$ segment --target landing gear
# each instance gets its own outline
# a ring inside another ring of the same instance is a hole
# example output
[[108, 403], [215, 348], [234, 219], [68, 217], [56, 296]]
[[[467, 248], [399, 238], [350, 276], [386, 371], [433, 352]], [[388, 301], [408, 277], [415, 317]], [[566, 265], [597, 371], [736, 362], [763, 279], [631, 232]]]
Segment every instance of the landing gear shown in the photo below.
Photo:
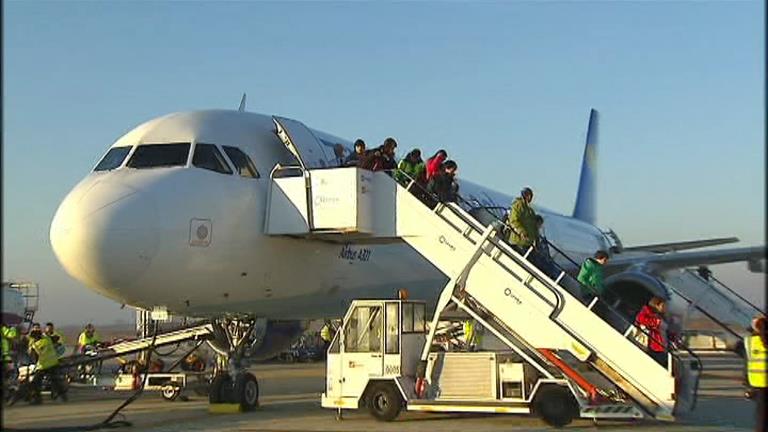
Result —
[[240, 404], [242, 411], [249, 411], [259, 406], [259, 386], [256, 377], [247, 370], [245, 354], [253, 340], [256, 320], [252, 318], [239, 319], [235, 318], [225, 318], [214, 323], [214, 331], [215, 339], [208, 344], [219, 354], [216, 371], [209, 390], [209, 403], [214, 404], [224, 403], [233, 404]]

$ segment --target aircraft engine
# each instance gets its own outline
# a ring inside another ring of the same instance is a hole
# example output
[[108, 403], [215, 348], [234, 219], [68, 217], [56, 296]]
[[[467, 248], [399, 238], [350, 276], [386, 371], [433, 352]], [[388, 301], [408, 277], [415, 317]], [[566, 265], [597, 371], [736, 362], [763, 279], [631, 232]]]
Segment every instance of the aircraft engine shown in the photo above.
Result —
[[630, 270], [615, 274], [605, 279], [605, 300], [631, 322], [643, 306], [654, 296], [660, 297], [668, 301], [672, 298], [669, 290], [659, 278], [640, 269], [630, 269]]

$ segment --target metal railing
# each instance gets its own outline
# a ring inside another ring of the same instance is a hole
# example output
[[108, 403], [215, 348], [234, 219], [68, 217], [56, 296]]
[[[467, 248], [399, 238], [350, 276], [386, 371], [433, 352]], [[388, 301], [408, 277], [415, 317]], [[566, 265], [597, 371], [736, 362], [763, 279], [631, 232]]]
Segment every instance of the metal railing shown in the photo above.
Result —
[[[597, 316], [645, 352], [647, 347], [643, 346], [633, 337], [628, 337], [634, 332], [644, 334], [649, 341], [653, 341], [663, 346], [667, 346], [664, 341], [654, 337], [645, 329], [638, 327], [614, 307], [601, 299], [599, 295], [595, 295], [586, 306]], [[523, 254], [513, 247], [504, 247], [495, 239], [490, 238], [491, 242], [500, 249], [504, 250], [519, 265], [525, 262], [524, 268], [532, 266], [553, 282], [558, 287], [568, 292], [578, 299], [576, 294], [568, 287], [560, 284], [566, 280], [572, 281], [583, 292], [597, 293], [574, 278], [550, 257], [547, 264], [558, 270], [558, 276], [554, 278], [539, 268], [533, 260], [538, 261], [540, 265], [547, 258], [541, 256], [534, 246], [529, 247]], [[503, 208], [498, 206], [488, 207], [478, 207], [473, 203], [465, 199], [457, 191], [454, 202], [466, 206], [465, 210], [470, 211], [480, 209], [485, 210], [503, 229], [514, 230], [506, 222], [502, 220], [493, 212]], [[411, 191], [415, 187], [423, 197], [429, 197], [434, 204], [429, 207], [435, 209], [440, 200], [436, 195], [430, 192], [426, 186], [418, 182], [406, 173], [399, 171], [398, 176], [404, 176], [409, 180], [405, 186], [406, 190]], [[681, 342], [666, 341], [676, 349], [684, 351], [696, 361], [700, 371], [702, 367], [701, 360], [688, 346]], [[579, 264], [564, 252], [551, 242], [547, 241], [546, 245], [539, 245], [539, 248], [544, 247], [551, 248], [577, 268], [581, 268]], [[594, 308], [599, 304], [600, 308], [614, 318], [620, 320], [626, 330], [622, 331], [616, 328], [615, 323], [610, 322], [606, 317], [596, 314]], [[550, 290], [554, 292], [559, 303], [563, 297], [561, 293], [554, 289], [549, 281], [534, 272], [529, 273]], [[557, 316], [562, 308], [556, 306], [549, 318], [556, 320]], [[668, 355], [675, 358], [679, 363], [680, 357], [670, 349], [664, 348]], [[673, 363], [667, 360], [667, 368], [671, 369]], [[511, 251], [512, 249], [522, 259], [517, 259]], [[523, 283], [527, 288], [535, 291], [528, 283]], [[480, 224], [476, 221], [472, 222], [468, 225]], [[456, 214], [464, 220], [465, 215]], [[567, 332], [574, 336], [572, 331], [568, 328]], [[568, 327], [564, 323], [557, 321], [562, 326]]]

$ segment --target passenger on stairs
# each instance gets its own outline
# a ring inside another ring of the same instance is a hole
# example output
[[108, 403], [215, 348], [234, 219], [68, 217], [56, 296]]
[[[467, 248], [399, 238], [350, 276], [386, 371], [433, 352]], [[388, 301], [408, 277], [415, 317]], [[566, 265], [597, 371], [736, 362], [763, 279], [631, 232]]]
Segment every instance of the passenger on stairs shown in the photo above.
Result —
[[366, 153], [363, 159], [361, 167], [373, 171], [391, 171], [396, 169], [395, 154], [395, 150], [397, 146], [396, 140], [392, 137], [388, 137], [381, 146]]
[[439, 149], [432, 157], [428, 159], [425, 165], [425, 179], [427, 182], [431, 180], [432, 177], [441, 171], [442, 166], [443, 162], [447, 159], [447, 153], [444, 149]]
[[448, 160], [443, 164], [441, 172], [434, 175], [430, 180], [427, 187], [428, 191], [437, 197], [440, 202], [455, 202], [457, 199], [459, 186], [455, 180], [455, 178], [457, 171], [457, 163], [451, 160]]
[[535, 217], [537, 229], [536, 229], [538, 236], [535, 241], [533, 255], [530, 260], [543, 272], [552, 279], [556, 279], [560, 272], [560, 271], [551, 256], [548, 241], [544, 235], [543, 226], [543, 216], [537, 215]]
[[635, 326], [646, 331], [648, 335], [648, 343], [647, 347], [649, 355], [661, 365], [667, 368], [667, 357], [668, 343], [667, 324], [663, 317], [665, 306], [664, 300], [659, 297], [653, 297], [640, 311], [635, 320]]
[[417, 148], [408, 153], [408, 155], [400, 161], [395, 172], [395, 178], [401, 185], [406, 186], [413, 180], [419, 185], [423, 187], [426, 183], [425, 174], [425, 165], [421, 157], [421, 151]]
[[603, 267], [608, 261], [609, 257], [606, 251], [599, 250], [595, 253], [593, 258], [587, 258], [581, 266], [577, 279], [581, 283], [584, 288], [587, 288], [588, 292], [582, 292], [582, 297], [586, 300], [590, 299], [595, 296], [601, 297], [604, 291], [603, 274]]
[[533, 245], [538, 236], [538, 232], [536, 218], [536, 213], [530, 205], [533, 199], [533, 192], [528, 186], [522, 189], [520, 197], [516, 198], [511, 206], [508, 216], [507, 223], [510, 228], [509, 237], [509, 242], [516, 247], [517, 250], [523, 253]]
[[359, 166], [366, 152], [366, 146], [365, 142], [361, 139], [357, 139], [354, 144], [354, 152], [347, 156], [344, 165], [348, 167], [353, 166]]

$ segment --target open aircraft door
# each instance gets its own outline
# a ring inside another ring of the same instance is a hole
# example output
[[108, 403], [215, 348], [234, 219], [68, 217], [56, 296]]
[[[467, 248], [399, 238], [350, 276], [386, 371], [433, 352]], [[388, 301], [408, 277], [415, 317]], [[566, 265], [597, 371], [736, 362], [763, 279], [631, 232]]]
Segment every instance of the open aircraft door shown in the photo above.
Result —
[[310, 169], [334, 167], [337, 165], [331, 149], [326, 149], [322, 142], [315, 136], [307, 126], [298, 121], [273, 115], [273, 120], [276, 126], [276, 133], [288, 150], [295, 155], [299, 163], [305, 170]]

